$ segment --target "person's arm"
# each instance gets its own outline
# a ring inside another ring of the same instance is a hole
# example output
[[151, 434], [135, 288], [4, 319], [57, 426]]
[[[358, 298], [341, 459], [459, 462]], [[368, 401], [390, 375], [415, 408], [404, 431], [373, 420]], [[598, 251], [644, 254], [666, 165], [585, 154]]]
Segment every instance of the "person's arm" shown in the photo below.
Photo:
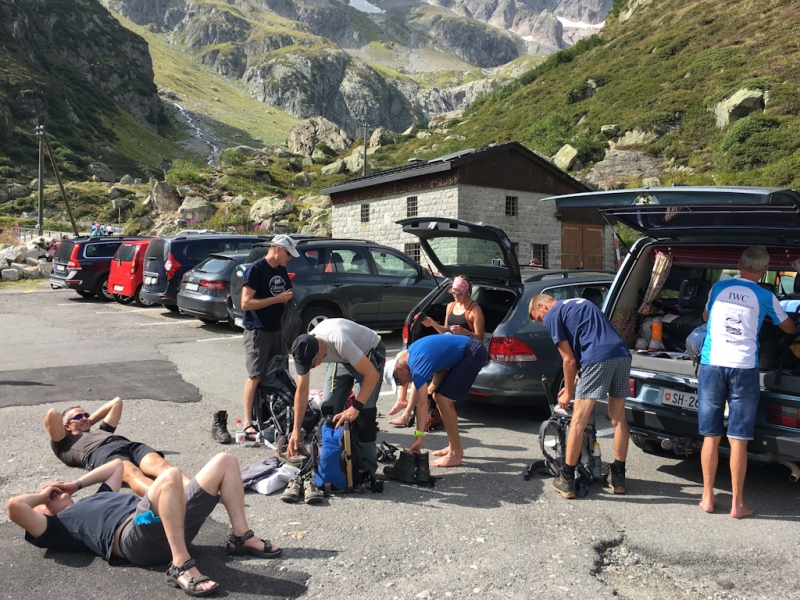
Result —
[[470, 320], [472, 323], [473, 332], [463, 332], [466, 334], [470, 335], [483, 342], [485, 330], [485, 316], [480, 306], [476, 303], [470, 311]]
[[352, 406], [344, 411], [334, 416], [334, 422], [337, 428], [341, 426], [344, 421], [353, 422], [358, 416], [361, 410], [369, 399], [380, 379], [380, 375], [366, 355], [364, 355], [352, 366], [363, 378], [359, 392]]
[[442, 369], [436, 372], [435, 372], [428, 386], [428, 394], [431, 395], [437, 390], [447, 372], [447, 369]]
[[704, 322], [708, 322], [709, 314], [707, 309], [704, 309], [702, 315]]
[[287, 453], [290, 458], [297, 453], [300, 440], [300, 430], [302, 429], [303, 421], [308, 403], [310, 380], [310, 374], [297, 375], [297, 386], [294, 398], [294, 419], [293, 428], [289, 441], [288, 439]]
[[257, 310], [279, 303], [284, 304], [292, 299], [292, 291], [289, 289], [276, 296], [260, 299], [255, 299], [255, 290], [247, 285], [242, 285], [241, 310]]
[[124, 467], [122, 459], [115, 459], [85, 474], [73, 482], [58, 482], [52, 484], [71, 495], [83, 488], [98, 483], [104, 483], [110, 487], [114, 492], [118, 492], [121, 488]]
[[426, 327], [431, 327], [435, 329], [439, 333], [444, 333], [447, 331], [447, 327], [439, 324], [430, 317], [427, 316], [422, 320], [422, 324]]
[[123, 407], [123, 401], [119, 396], [104, 405], [89, 417], [89, 421], [92, 426], [101, 420], [104, 420], [110, 427], [117, 428], [120, 419]]
[[[409, 447], [409, 452], [413, 453], [420, 451], [423, 445], [424, 431], [427, 424], [428, 414], [428, 391], [427, 386], [423, 386], [415, 390], [417, 415], [416, 418], [416, 427], [414, 441]], [[417, 432], [422, 432], [422, 435], [417, 435]]]
[[56, 495], [62, 492], [56, 485], [48, 485], [39, 492], [34, 494], [27, 494], [11, 498], [7, 503], [7, 514], [9, 519], [29, 533], [32, 537], [37, 538], [41, 537], [47, 530], [47, 517], [43, 514], [34, 510], [34, 508], [47, 502]]
[[574, 396], [576, 387], [577, 371], [577, 362], [571, 347], [565, 339], [557, 343], [557, 348], [562, 357], [564, 380], [564, 388], [558, 393], [558, 403], [561, 408], [567, 409], [570, 402]]
[[59, 442], [65, 438], [67, 432], [63, 423], [63, 417], [59, 411], [51, 408], [47, 412], [44, 420], [44, 424], [52, 441], [55, 442]]
[[784, 321], [781, 322], [778, 326], [782, 331], [788, 334], [791, 334], [795, 332], [795, 323], [791, 317], [787, 317]]

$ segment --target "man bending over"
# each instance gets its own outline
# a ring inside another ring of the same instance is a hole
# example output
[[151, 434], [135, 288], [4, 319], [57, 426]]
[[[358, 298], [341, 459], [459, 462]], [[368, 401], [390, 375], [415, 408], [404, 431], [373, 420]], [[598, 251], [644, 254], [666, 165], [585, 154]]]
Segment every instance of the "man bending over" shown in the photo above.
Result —
[[[47, 412], [44, 423], [51, 439], [51, 447], [58, 458], [68, 466], [85, 468], [90, 470], [118, 458], [123, 461], [123, 471], [122, 480], [139, 496], [143, 496], [151, 484], [153, 479], [171, 466], [163, 457], [163, 454], [142, 443], [133, 442], [124, 437], [114, 434], [122, 413], [123, 401], [118, 397], [107, 403], [91, 415], [79, 406], [72, 407], [60, 414], [56, 409], [51, 409]], [[100, 426], [92, 431], [92, 426], [99, 422]], [[185, 484], [189, 481], [184, 475]]]
[[[225, 546], [227, 553], [236, 556], [252, 555], [263, 558], [277, 558], [283, 551], [267, 541], [256, 538], [247, 524], [244, 505], [244, 492], [238, 461], [230, 454], [218, 454], [184, 487], [181, 472], [173, 466], [159, 475], [141, 499], [131, 494], [119, 493], [124, 467], [118, 458], [69, 483], [59, 482], [47, 485], [38, 493], [17, 496], [7, 502], [8, 517], [26, 531], [25, 540], [38, 547], [68, 552], [92, 552], [114, 565], [128, 562], [141, 566], [169, 563], [165, 582], [193, 596], [204, 596], [217, 591], [219, 584], [200, 574], [187, 548], [220, 499], [228, 512], [233, 531]], [[102, 484], [96, 493], [74, 502], [71, 497], [79, 489], [97, 483]]]

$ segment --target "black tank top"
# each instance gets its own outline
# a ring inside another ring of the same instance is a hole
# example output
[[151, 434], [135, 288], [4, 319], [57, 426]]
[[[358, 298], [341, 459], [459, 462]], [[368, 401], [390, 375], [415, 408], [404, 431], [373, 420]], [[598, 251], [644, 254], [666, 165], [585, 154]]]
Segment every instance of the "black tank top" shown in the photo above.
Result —
[[472, 306], [472, 303], [463, 314], [457, 315], [452, 312], [448, 315], [447, 320], [448, 327], [454, 325], [459, 325], [467, 329], [471, 332], [474, 332], [472, 325], [466, 317], [467, 312], [469, 312]]

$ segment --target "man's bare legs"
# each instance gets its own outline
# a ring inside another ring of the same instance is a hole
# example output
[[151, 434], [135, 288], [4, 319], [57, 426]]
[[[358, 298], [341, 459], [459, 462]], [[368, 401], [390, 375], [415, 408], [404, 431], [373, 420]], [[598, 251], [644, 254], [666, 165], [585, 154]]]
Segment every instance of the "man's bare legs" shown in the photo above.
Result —
[[[152, 452], [145, 455], [140, 462], [139, 467], [144, 474], [149, 477], [154, 478], [173, 466], [160, 455], [156, 452]], [[184, 488], [191, 480], [184, 474], [182, 474]]]
[[[241, 536], [250, 529], [246, 520], [244, 501], [244, 492], [239, 463], [231, 454], [223, 453], [217, 455], [206, 464], [194, 477], [202, 489], [212, 495], [220, 494], [221, 500], [228, 513], [234, 536]], [[273, 544], [270, 548], [265, 548], [263, 542], [255, 536], [244, 542], [244, 546], [267, 552], [276, 552], [279, 548]]]
[[[184, 524], [185, 518], [186, 502], [181, 472], [177, 468], [171, 467], [160, 474], [147, 491], [153, 513], [160, 518], [172, 553], [172, 564], [178, 568], [191, 558], [186, 545]], [[180, 577], [182, 587], [186, 588], [188, 584], [188, 577], [199, 577], [202, 573], [194, 567], [185, 571], [185, 576]], [[212, 580], [197, 584], [198, 591], [210, 589], [216, 585]]]
[[715, 500], [714, 485], [718, 464], [718, 450], [721, 440], [721, 436], [705, 436], [701, 452], [701, 462], [704, 484], [702, 497], [699, 504], [706, 512], [711, 513], [714, 511]]
[[442, 419], [448, 439], [448, 445], [445, 449], [434, 452], [434, 456], [438, 456], [443, 457], [438, 460], [431, 462], [430, 465], [436, 467], [453, 467], [461, 465], [463, 457], [463, 449], [461, 444], [458, 426], [458, 419], [455, 408], [455, 404], [453, 400], [436, 393], [434, 397]]
[[252, 424], [252, 420], [253, 408], [257, 389], [262, 378], [252, 377], [247, 379], [244, 388], [243, 396], [244, 412], [244, 417], [242, 422], [245, 429]]
[[624, 398], [609, 397], [608, 410], [610, 421], [614, 430], [614, 451], [615, 459], [622, 462], [626, 462], [629, 442], [629, 429], [625, 415], [625, 402]]
[[[595, 399], [575, 399], [573, 409], [570, 428], [567, 440], [567, 448], [565, 458], [565, 464], [572, 466], [576, 466], [579, 460], [583, 444], [583, 440], [584, 432], [593, 414], [596, 401]], [[615, 424], [615, 455], [617, 450], [617, 427]], [[626, 452], [627, 452], [627, 435], [624, 443]], [[624, 417], [624, 412], [622, 422], [625, 423]], [[625, 424], [626, 431], [628, 426]]]
[[733, 518], [741, 518], [753, 515], [755, 511], [744, 503], [743, 498], [743, 489], [747, 466], [747, 440], [743, 440], [728, 438], [731, 449], [730, 463], [732, 490], [732, 504], [730, 515]]
[[[138, 496], [143, 497], [156, 478], [162, 473], [172, 467], [165, 459], [155, 452], [151, 452], [144, 456], [138, 467], [130, 461], [123, 461], [123, 482], [127, 484], [134, 492]], [[182, 474], [183, 484], [184, 486], [191, 480]]]

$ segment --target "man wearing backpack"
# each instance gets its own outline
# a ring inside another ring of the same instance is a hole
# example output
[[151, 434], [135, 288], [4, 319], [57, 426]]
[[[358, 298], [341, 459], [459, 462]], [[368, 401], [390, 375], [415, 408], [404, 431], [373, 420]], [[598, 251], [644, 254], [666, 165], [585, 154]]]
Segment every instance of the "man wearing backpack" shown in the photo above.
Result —
[[[379, 335], [368, 328], [343, 318], [325, 319], [308, 334], [300, 335], [293, 344], [292, 349], [297, 375], [297, 389], [294, 399], [294, 424], [288, 444], [288, 453], [290, 457], [298, 453], [298, 447], [303, 438], [301, 432], [309, 396], [310, 370], [323, 363], [328, 363], [321, 407], [323, 417], [332, 415], [337, 428], [346, 421], [351, 423], [357, 419], [362, 421], [358, 435], [359, 450], [368, 468], [373, 474], [377, 470], [376, 425], [377, 409], [376, 405], [381, 386], [381, 375], [385, 362], [385, 347]], [[356, 397], [349, 408], [345, 407], [349, 394], [355, 389]]]

